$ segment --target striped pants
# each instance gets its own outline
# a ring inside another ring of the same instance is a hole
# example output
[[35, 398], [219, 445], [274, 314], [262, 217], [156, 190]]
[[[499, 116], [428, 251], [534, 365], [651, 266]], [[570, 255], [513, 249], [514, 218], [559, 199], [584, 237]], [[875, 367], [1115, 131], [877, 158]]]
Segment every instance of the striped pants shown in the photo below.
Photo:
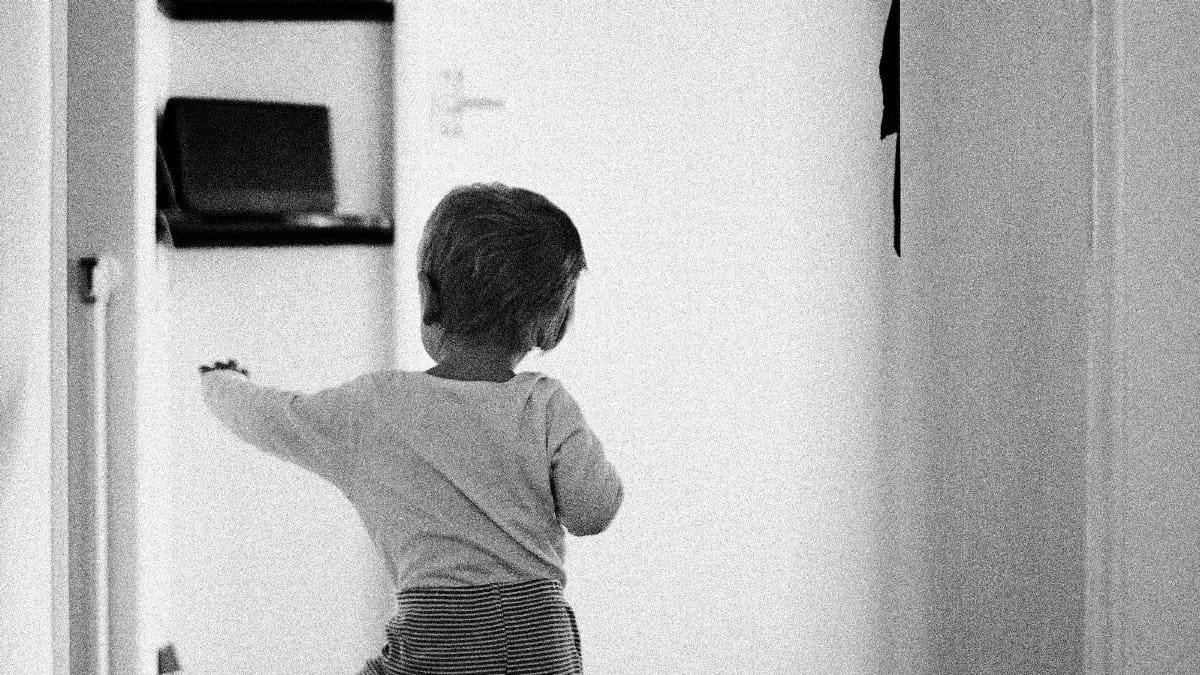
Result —
[[473, 586], [409, 588], [397, 594], [397, 612], [387, 625], [387, 643], [382, 655], [369, 661], [358, 675], [399, 675], [439, 673], [454, 673], [474, 675], [526, 674], [531, 675], [573, 675], [582, 673], [580, 637], [574, 615], [562, 594], [562, 586], [554, 579], [536, 579], [522, 582]]

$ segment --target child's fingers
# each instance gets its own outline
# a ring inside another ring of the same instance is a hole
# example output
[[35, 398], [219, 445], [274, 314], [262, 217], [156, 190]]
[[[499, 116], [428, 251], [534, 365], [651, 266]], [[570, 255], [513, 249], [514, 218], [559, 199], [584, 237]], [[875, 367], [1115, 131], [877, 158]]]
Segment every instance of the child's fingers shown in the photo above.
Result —
[[249, 377], [249, 373], [246, 369], [238, 367], [236, 360], [231, 359], [228, 361], [217, 361], [212, 365], [202, 365], [198, 368], [202, 374], [215, 370], [233, 370]]

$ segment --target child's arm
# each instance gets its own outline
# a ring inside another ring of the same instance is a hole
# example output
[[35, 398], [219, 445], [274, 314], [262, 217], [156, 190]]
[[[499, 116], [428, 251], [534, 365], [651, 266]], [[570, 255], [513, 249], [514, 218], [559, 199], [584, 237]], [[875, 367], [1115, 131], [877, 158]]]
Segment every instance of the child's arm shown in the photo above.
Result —
[[615, 468], [605, 457], [601, 442], [588, 427], [576, 402], [564, 389], [559, 389], [551, 398], [549, 416], [549, 440], [551, 452], [551, 479], [559, 520], [570, 533], [576, 536], [594, 535], [604, 531], [615, 517], [623, 500], [623, 484]]
[[308, 395], [257, 385], [235, 369], [220, 368], [202, 371], [203, 398], [208, 408], [226, 427], [245, 442], [327, 478], [345, 471], [356, 444], [366, 375], [341, 386]]

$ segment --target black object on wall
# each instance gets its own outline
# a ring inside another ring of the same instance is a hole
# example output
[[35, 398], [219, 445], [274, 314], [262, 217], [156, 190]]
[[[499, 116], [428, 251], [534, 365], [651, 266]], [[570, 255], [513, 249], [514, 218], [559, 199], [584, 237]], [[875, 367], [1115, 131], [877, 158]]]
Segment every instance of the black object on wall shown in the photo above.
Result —
[[157, 0], [161, 11], [170, 18], [183, 20], [230, 21], [371, 21], [391, 22], [395, 13], [391, 0]]
[[893, 0], [884, 34], [882, 54], [879, 68], [883, 95], [883, 112], [881, 124], [881, 139], [891, 134], [896, 133], [896, 145], [893, 192], [894, 228], [894, 246], [897, 256], [901, 256], [901, 246], [900, 125], [900, 62], [899, 39], [899, 0]]
[[264, 246], [330, 244], [390, 244], [394, 236], [390, 218], [379, 214], [337, 214], [328, 108], [322, 105], [207, 98], [173, 97], [167, 101], [160, 129], [158, 236], [177, 247], [214, 246]]
[[166, 103], [162, 127], [162, 142], [172, 174], [180, 209], [208, 213], [273, 213], [307, 211], [332, 212], [336, 204], [331, 141], [329, 108], [322, 105], [208, 98], [172, 97]]

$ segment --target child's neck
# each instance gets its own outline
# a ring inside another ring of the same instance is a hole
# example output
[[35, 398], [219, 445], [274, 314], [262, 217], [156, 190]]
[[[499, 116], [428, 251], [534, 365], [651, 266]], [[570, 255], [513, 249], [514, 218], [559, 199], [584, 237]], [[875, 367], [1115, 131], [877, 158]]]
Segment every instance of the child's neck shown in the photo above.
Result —
[[506, 382], [515, 376], [514, 369], [525, 354], [514, 355], [507, 350], [494, 344], [445, 336], [437, 355], [437, 365], [425, 372], [438, 377], [459, 380], [480, 380], [496, 382]]

